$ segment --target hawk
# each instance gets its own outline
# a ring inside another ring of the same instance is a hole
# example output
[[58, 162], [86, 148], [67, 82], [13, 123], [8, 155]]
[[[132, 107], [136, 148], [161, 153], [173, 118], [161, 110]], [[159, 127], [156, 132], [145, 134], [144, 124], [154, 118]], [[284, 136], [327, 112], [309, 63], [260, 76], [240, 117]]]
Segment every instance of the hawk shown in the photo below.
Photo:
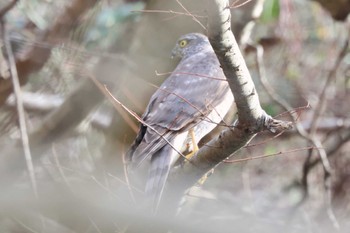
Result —
[[151, 200], [156, 209], [159, 205], [169, 172], [171, 168], [181, 155], [181, 150], [185, 144], [192, 140], [197, 144], [200, 140], [220, 123], [230, 108], [233, 102], [233, 96], [227, 82], [218, 60], [213, 50], [207, 37], [198, 33], [192, 33], [181, 36], [178, 40], [172, 52], [172, 56], [181, 58], [180, 62], [170, 76], [166, 79], [152, 96], [146, 109], [142, 117], [142, 122], [137, 136], [127, 153], [127, 157], [132, 168], [137, 168], [146, 160], [150, 161], [149, 172], [145, 188], [145, 192]]

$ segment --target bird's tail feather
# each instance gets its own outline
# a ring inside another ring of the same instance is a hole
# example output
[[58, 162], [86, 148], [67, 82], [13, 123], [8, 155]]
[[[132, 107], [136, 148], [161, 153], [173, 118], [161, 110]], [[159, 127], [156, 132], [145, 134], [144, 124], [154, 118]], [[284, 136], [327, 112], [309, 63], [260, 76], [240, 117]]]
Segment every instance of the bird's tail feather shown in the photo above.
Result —
[[172, 161], [172, 156], [161, 156], [162, 152], [157, 155], [153, 156], [150, 170], [149, 171], [148, 179], [145, 190], [148, 197], [151, 202], [154, 211], [158, 211], [157, 210], [159, 206], [162, 195], [168, 175], [169, 175], [170, 168]]
[[164, 139], [169, 140], [170, 138], [170, 132], [169, 132], [160, 137], [152, 143], [148, 143], [141, 142], [139, 146], [132, 152], [137, 156], [132, 156], [134, 157], [133, 168], [137, 168], [151, 155], [157, 153], [158, 149], [159, 150], [168, 142]]

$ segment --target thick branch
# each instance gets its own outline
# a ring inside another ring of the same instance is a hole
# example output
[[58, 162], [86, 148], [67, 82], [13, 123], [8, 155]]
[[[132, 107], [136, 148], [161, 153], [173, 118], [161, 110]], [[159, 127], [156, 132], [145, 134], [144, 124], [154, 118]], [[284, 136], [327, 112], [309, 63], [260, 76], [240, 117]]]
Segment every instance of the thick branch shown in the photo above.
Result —
[[231, 30], [231, 16], [229, 6], [229, 1], [217, 0], [215, 1], [208, 1], [210, 11], [209, 12], [209, 39], [219, 60], [234, 96], [238, 113], [238, 119], [241, 124], [245, 123], [250, 124], [263, 116], [264, 112], [260, 105], [259, 99], [249, 72], [239, 48], [238, 44]]
[[229, 1], [225, 0], [209, 0], [208, 3], [210, 11], [209, 18], [209, 38], [222, 67], [234, 96], [237, 107], [238, 115], [238, 123], [220, 133], [218, 138], [214, 139], [198, 151], [192, 159], [170, 177], [171, 189], [164, 197], [174, 199], [167, 202], [172, 204], [178, 200], [178, 196], [197, 182], [197, 180], [219, 164], [225, 159], [233, 154], [245, 145], [260, 131], [267, 129], [273, 132], [277, 132], [291, 128], [291, 123], [274, 120], [271, 116], [267, 115], [260, 105], [259, 99], [249, 72], [230, 27], [231, 23], [231, 17], [229, 7]]

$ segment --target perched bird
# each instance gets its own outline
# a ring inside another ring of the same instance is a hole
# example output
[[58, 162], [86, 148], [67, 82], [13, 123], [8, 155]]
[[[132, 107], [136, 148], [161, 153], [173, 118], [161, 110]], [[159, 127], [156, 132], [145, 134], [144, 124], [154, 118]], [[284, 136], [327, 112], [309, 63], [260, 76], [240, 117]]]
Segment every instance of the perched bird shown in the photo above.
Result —
[[128, 152], [127, 157], [131, 165], [132, 169], [136, 169], [146, 160], [150, 161], [150, 166], [145, 191], [156, 209], [159, 205], [170, 169], [181, 155], [180, 153], [185, 143], [193, 139], [194, 143], [192, 150], [197, 150], [196, 145], [202, 137], [203, 137], [216, 127], [222, 120], [233, 103], [233, 96], [227, 82], [218, 60], [211, 46], [207, 37], [198, 33], [191, 33], [180, 37], [172, 51], [172, 56], [181, 58], [181, 60], [173, 72], [162, 84], [152, 96], [146, 109], [142, 117], [143, 122], [136, 138]]

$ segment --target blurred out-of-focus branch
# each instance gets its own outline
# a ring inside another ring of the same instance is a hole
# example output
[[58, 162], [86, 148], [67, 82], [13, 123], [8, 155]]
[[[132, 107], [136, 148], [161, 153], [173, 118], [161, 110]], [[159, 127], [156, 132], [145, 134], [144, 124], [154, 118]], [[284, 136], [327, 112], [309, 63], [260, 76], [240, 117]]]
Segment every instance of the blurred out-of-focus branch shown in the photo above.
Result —
[[318, 2], [322, 7], [328, 11], [335, 20], [344, 21], [347, 17], [350, 12], [350, 1], [346, 0], [331, 0], [333, 1], [325, 0], [312, 0]]
[[[67, 6], [58, 15], [53, 25], [44, 31], [38, 32], [36, 34], [36, 43], [42, 43], [57, 44], [67, 39], [72, 29], [75, 29], [77, 19], [83, 15], [88, 10], [96, 4], [100, 0], [74, 0]], [[16, 63], [20, 84], [23, 85], [26, 83], [28, 78], [31, 73], [38, 71], [44, 66], [51, 54], [51, 48], [32, 45], [31, 47], [26, 47], [21, 55], [16, 57]], [[5, 77], [0, 76], [0, 106], [2, 106], [13, 90], [11, 80]]]

